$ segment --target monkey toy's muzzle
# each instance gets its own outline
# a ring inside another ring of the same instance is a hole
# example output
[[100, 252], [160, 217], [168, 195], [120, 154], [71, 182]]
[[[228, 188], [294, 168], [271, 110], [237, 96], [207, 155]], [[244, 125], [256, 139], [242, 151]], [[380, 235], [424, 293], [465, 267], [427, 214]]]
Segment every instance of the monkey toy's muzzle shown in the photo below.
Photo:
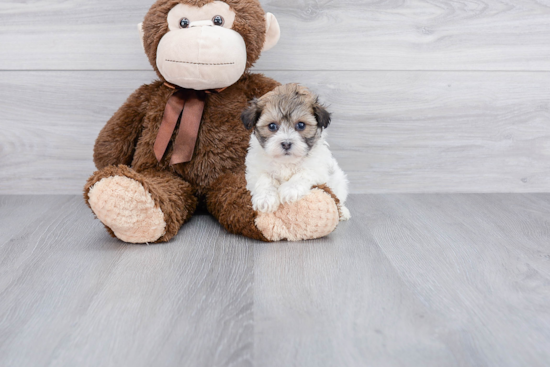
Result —
[[225, 88], [237, 82], [244, 72], [246, 67], [247, 56], [246, 45], [240, 34], [230, 29], [216, 26], [210, 21], [192, 22], [191, 27], [167, 33], [161, 40], [158, 47], [156, 64], [163, 77], [169, 82], [183, 88], [202, 90]]

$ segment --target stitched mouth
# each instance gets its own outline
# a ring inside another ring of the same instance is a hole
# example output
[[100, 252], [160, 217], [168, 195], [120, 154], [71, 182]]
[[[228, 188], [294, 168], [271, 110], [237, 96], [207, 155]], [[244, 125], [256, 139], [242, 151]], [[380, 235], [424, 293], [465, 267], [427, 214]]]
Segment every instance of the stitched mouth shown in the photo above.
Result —
[[217, 66], [230, 65], [234, 65], [235, 63], [236, 62], [222, 63], [207, 63], [193, 62], [183, 61], [171, 60], [167, 59], [164, 61], [168, 62], [185, 64], [198, 65]]

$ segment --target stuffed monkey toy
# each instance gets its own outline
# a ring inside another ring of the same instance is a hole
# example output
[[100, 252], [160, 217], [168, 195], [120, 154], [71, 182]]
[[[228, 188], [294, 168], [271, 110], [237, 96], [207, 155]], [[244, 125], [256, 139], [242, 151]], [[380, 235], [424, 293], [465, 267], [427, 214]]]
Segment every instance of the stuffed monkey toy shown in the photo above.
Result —
[[138, 88], [101, 130], [94, 147], [94, 162], [98, 170], [89, 179], [84, 189], [86, 203], [112, 236], [129, 243], [158, 243], [170, 240], [191, 217], [198, 205], [204, 205], [227, 231], [263, 241], [304, 240], [327, 236], [339, 223], [338, 200], [327, 186], [313, 187], [310, 193], [295, 203], [283, 205], [275, 213], [261, 213], [253, 210], [245, 179], [245, 160], [251, 132], [245, 129], [239, 117], [250, 101], [267, 93], [279, 85], [275, 80], [248, 72], [262, 52], [274, 46], [280, 37], [279, 23], [271, 13], [264, 14], [258, 0], [158, 0], [151, 8], [139, 27], [145, 52], [160, 80]]

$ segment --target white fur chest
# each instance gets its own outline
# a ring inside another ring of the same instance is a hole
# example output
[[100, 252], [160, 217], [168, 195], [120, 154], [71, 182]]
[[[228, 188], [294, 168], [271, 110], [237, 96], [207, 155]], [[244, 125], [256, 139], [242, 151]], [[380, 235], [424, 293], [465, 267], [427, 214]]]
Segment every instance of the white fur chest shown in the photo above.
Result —
[[270, 173], [273, 178], [280, 183], [286, 182], [291, 179], [291, 177], [301, 170], [301, 165], [297, 164], [282, 164], [275, 162], [273, 162], [270, 168]]

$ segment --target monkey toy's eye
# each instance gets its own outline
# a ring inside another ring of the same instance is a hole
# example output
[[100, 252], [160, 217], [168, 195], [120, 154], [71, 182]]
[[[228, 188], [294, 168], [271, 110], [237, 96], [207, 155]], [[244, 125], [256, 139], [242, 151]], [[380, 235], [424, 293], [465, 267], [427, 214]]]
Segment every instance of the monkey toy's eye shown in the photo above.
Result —
[[189, 19], [185, 18], [182, 18], [180, 21], [180, 27], [183, 28], [188, 28], [190, 24], [190, 23]]
[[298, 122], [296, 125], [296, 130], [301, 131], [305, 130], [306, 126], [307, 125], [303, 122]]
[[278, 129], [278, 125], [276, 123], [272, 123], [268, 125], [268, 129], [272, 132], [276, 132]]
[[214, 25], [219, 26], [223, 26], [224, 24], [224, 18], [222, 16], [218, 15], [215, 15], [212, 20]]

